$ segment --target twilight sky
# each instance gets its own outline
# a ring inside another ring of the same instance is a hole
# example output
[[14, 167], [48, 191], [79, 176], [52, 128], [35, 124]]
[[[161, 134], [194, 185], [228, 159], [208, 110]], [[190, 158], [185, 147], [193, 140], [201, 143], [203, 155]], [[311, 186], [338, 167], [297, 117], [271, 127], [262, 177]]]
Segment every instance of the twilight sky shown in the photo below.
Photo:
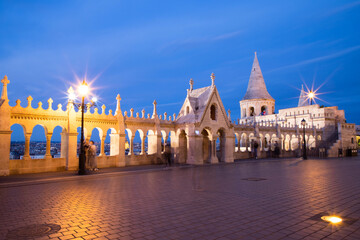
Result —
[[359, 92], [360, 60], [360, 1], [319, 0], [315, 1], [178, 1], [97, 1], [19, 1], [1, 0], [0, 5], [0, 77], [7, 75], [11, 82], [8, 88], [10, 105], [15, 105], [15, 100], [19, 98], [26, 107], [26, 97], [32, 94], [34, 108], [40, 100], [47, 109], [46, 99], [52, 97], [55, 105], [66, 102], [66, 91], [69, 86], [76, 84], [75, 75], [82, 77], [87, 73], [88, 79], [97, 78], [93, 83], [96, 94], [107, 107], [114, 110], [116, 104], [115, 97], [120, 92], [122, 111], [134, 108], [135, 112], [145, 108], [146, 112], [152, 112], [152, 103], [155, 98], [158, 103], [158, 113], [178, 113], [185, 97], [190, 78], [194, 78], [194, 88], [204, 87], [211, 84], [210, 75], [214, 71], [216, 78], [215, 82], [226, 109], [231, 109], [233, 120], [240, 116], [239, 102], [245, 94], [255, 51], [257, 51], [261, 69], [269, 92], [276, 101], [276, 109], [296, 106], [302, 82], [310, 86], [314, 83], [315, 89], [324, 83], [318, 92], [327, 93], [320, 96], [324, 101], [319, 101], [320, 105], [331, 106], [336, 105], [343, 109], [348, 122], [360, 124]]

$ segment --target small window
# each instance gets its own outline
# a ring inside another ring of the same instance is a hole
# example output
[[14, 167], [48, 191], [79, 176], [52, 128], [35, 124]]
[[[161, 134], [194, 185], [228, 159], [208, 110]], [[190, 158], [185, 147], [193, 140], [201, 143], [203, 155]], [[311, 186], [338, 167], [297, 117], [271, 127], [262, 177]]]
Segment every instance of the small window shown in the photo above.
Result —
[[210, 112], [210, 117], [212, 120], [216, 120], [216, 106], [215, 105], [211, 105]]
[[189, 114], [190, 108], [189, 110], [189, 106], [187, 106], [186, 109], [186, 115]]
[[251, 116], [255, 116], [254, 107], [250, 107], [249, 110], [249, 115]]

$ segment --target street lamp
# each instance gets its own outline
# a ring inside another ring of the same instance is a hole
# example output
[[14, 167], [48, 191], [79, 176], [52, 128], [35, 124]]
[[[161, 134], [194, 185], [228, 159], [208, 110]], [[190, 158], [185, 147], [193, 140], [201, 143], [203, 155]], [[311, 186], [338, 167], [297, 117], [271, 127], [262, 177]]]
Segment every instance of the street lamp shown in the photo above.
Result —
[[301, 124], [303, 127], [303, 160], [306, 160], [307, 159], [306, 150], [306, 145], [305, 134], [305, 130], [306, 122], [304, 118], [301, 122]]
[[85, 97], [88, 95], [89, 91], [89, 87], [85, 80], [85, 78], [78, 88], [78, 94], [80, 95], [81, 99], [81, 103], [75, 103], [76, 95], [74, 92], [69, 92], [68, 96], [71, 103], [72, 102], [76, 108], [81, 108], [81, 138], [80, 143], [79, 164], [79, 169], [78, 174], [80, 175], [84, 175], [86, 174], [85, 165], [86, 158], [84, 146], [84, 113], [85, 109], [95, 106], [97, 101], [96, 97], [93, 97], [90, 104], [85, 105]]

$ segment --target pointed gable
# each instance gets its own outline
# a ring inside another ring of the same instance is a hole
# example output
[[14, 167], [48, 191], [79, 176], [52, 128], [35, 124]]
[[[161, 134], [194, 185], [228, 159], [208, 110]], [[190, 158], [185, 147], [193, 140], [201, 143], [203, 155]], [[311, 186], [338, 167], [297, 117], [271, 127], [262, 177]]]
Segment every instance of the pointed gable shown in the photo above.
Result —
[[245, 95], [242, 100], [255, 99], [273, 99], [270, 95], [267, 90], [261, 70], [259, 64], [256, 53], [255, 51], [255, 55], [253, 64], [247, 90]]
[[[215, 87], [209, 98], [206, 106], [201, 118], [199, 122], [202, 124], [203, 123], [208, 123], [214, 120], [218, 123], [217, 124], [225, 123], [227, 127], [230, 127], [230, 122], [222, 102], [219, 94], [216, 88], [217, 87]], [[216, 112], [215, 119], [212, 119], [212, 109], [211, 109], [214, 104], [215, 106], [215, 110]]]
[[193, 123], [198, 122], [198, 121], [201, 117], [202, 116], [214, 87], [210, 86], [202, 88], [191, 90], [190, 92], [190, 89], [186, 98], [178, 116], [176, 120], [178, 124], [179, 123]]

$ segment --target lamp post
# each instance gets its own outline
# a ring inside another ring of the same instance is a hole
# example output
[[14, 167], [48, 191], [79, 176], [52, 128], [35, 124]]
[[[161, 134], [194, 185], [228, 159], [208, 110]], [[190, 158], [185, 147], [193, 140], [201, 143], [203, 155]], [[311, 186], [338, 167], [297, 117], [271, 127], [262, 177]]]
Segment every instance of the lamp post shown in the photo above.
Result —
[[303, 160], [306, 160], [307, 159], [306, 148], [305, 132], [305, 130], [306, 122], [304, 118], [301, 122], [301, 124], [303, 127]]
[[74, 101], [76, 97], [76, 96], [73, 92], [69, 94], [69, 98], [75, 107], [80, 108], [81, 108], [81, 137], [80, 144], [79, 163], [79, 167], [78, 174], [81, 175], [85, 175], [86, 173], [85, 164], [86, 160], [86, 156], [84, 146], [84, 113], [86, 108], [87, 110], [87, 107], [92, 107], [96, 105], [96, 100], [95, 96], [92, 100], [90, 105], [85, 105], [85, 97], [88, 95], [89, 91], [89, 87], [85, 80], [85, 78], [78, 88], [78, 92], [81, 98], [81, 103], [75, 103]]

